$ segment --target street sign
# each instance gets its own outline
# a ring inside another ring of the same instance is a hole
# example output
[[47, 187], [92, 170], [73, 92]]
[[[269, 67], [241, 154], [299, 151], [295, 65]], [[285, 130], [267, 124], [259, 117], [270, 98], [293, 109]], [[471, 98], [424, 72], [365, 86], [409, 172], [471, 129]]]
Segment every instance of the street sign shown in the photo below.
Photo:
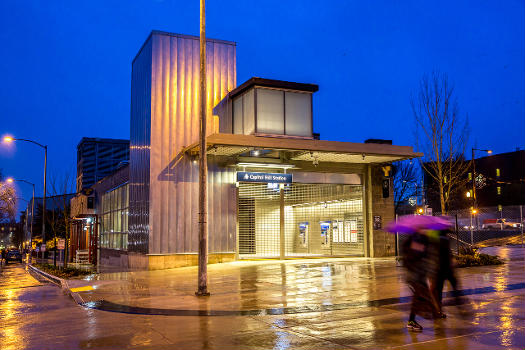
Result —
[[57, 249], [63, 249], [61, 250], [65, 249], [65, 239], [58, 239], [57, 242]]
[[40, 251], [45, 252], [46, 250], [46, 246], [47, 245], [43, 244], [42, 243]]
[[245, 172], [237, 172], [237, 182], [245, 182], [268, 183], [292, 183], [292, 174], [272, 173], [267, 173]]

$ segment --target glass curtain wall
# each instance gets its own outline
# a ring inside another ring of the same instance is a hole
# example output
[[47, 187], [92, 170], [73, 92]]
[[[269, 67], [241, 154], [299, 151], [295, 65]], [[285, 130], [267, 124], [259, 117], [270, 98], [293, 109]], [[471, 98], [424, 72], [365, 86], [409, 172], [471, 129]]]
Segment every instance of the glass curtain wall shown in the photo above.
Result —
[[100, 220], [101, 224], [100, 235], [100, 247], [121, 250], [127, 250], [128, 236], [129, 195], [128, 183], [122, 186], [105, 193], [102, 197]]

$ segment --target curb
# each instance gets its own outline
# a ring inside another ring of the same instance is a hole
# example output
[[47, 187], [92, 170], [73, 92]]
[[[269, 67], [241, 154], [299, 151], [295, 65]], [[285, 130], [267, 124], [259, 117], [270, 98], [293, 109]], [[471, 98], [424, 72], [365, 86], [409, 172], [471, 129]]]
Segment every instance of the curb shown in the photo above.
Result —
[[72, 291], [68, 284], [67, 280], [60, 278], [45, 272], [37, 268], [30, 264], [27, 264], [28, 268], [57, 286], [61, 287], [62, 291], [69, 294], [73, 298], [77, 304], [82, 305], [84, 301], [81, 296], [77, 293]]

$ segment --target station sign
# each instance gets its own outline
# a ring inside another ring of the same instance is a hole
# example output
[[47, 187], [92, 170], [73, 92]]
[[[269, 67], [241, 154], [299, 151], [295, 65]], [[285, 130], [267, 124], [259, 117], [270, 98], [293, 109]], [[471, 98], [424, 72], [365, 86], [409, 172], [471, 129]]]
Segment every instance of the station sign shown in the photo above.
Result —
[[237, 172], [237, 182], [244, 182], [267, 183], [292, 183], [292, 174], [272, 173], [245, 172]]

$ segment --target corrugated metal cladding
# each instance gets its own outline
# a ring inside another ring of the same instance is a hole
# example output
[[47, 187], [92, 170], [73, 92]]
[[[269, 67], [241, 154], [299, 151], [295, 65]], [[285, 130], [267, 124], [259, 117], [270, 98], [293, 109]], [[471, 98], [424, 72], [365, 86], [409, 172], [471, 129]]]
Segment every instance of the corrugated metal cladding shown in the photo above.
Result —
[[[198, 203], [198, 167], [187, 156], [179, 157], [179, 152], [185, 147], [198, 141], [199, 129], [199, 41], [197, 37], [157, 32], [153, 32], [148, 43], [151, 47], [150, 61], [151, 69], [151, 86], [148, 92], [146, 77], [138, 76], [147, 100], [150, 95], [150, 112], [137, 111], [139, 122], [150, 134], [143, 139], [151, 140], [144, 149], [144, 156], [131, 157], [131, 173], [148, 175], [142, 167], [149, 162], [149, 181], [137, 175], [135, 179], [143, 181], [136, 185], [138, 199], [148, 191], [137, 191], [142, 187], [149, 187], [149, 226], [136, 230], [136, 241], [140, 247], [149, 236], [149, 248], [147, 252], [151, 254], [196, 252], [198, 247], [198, 229], [197, 225]], [[233, 252], [235, 248], [235, 218], [236, 200], [232, 170], [220, 170], [210, 158], [209, 165], [209, 252]], [[207, 110], [209, 135], [219, 127], [213, 124], [212, 109], [226, 94], [236, 86], [236, 58], [235, 43], [209, 39], [207, 43]], [[133, 135], [134, 114], [132, 106], [132, 145], [134, 137], [141, 141], [142, 134]], [[151, 118], [142, 124], [141, 114], [146, 117], [149, 112]], [[140, 56], [149, 54], [143, 49]], [[145, 252], [142, 248], [134, 251]], [[139, 162], [135, 167], [133, 160]], [[149, 107], [143, 102], [144, 109]], [[134, 66], [139, 63], [137, 57]], [[142, 218], [136, 222], [142, 224]], [[140, 63], [143, 68], [147, 63]]]
[[150, 138], [151, 116], [151, 91], [152, 43], [149, 39], [144, 45], [132, 64], [131, 107], [130, 142], [129, 195], [129, 221], [128, 252], [148, 253], [149, 222], [149, 194], [150, 172], [149, 164], [150, 160]]

